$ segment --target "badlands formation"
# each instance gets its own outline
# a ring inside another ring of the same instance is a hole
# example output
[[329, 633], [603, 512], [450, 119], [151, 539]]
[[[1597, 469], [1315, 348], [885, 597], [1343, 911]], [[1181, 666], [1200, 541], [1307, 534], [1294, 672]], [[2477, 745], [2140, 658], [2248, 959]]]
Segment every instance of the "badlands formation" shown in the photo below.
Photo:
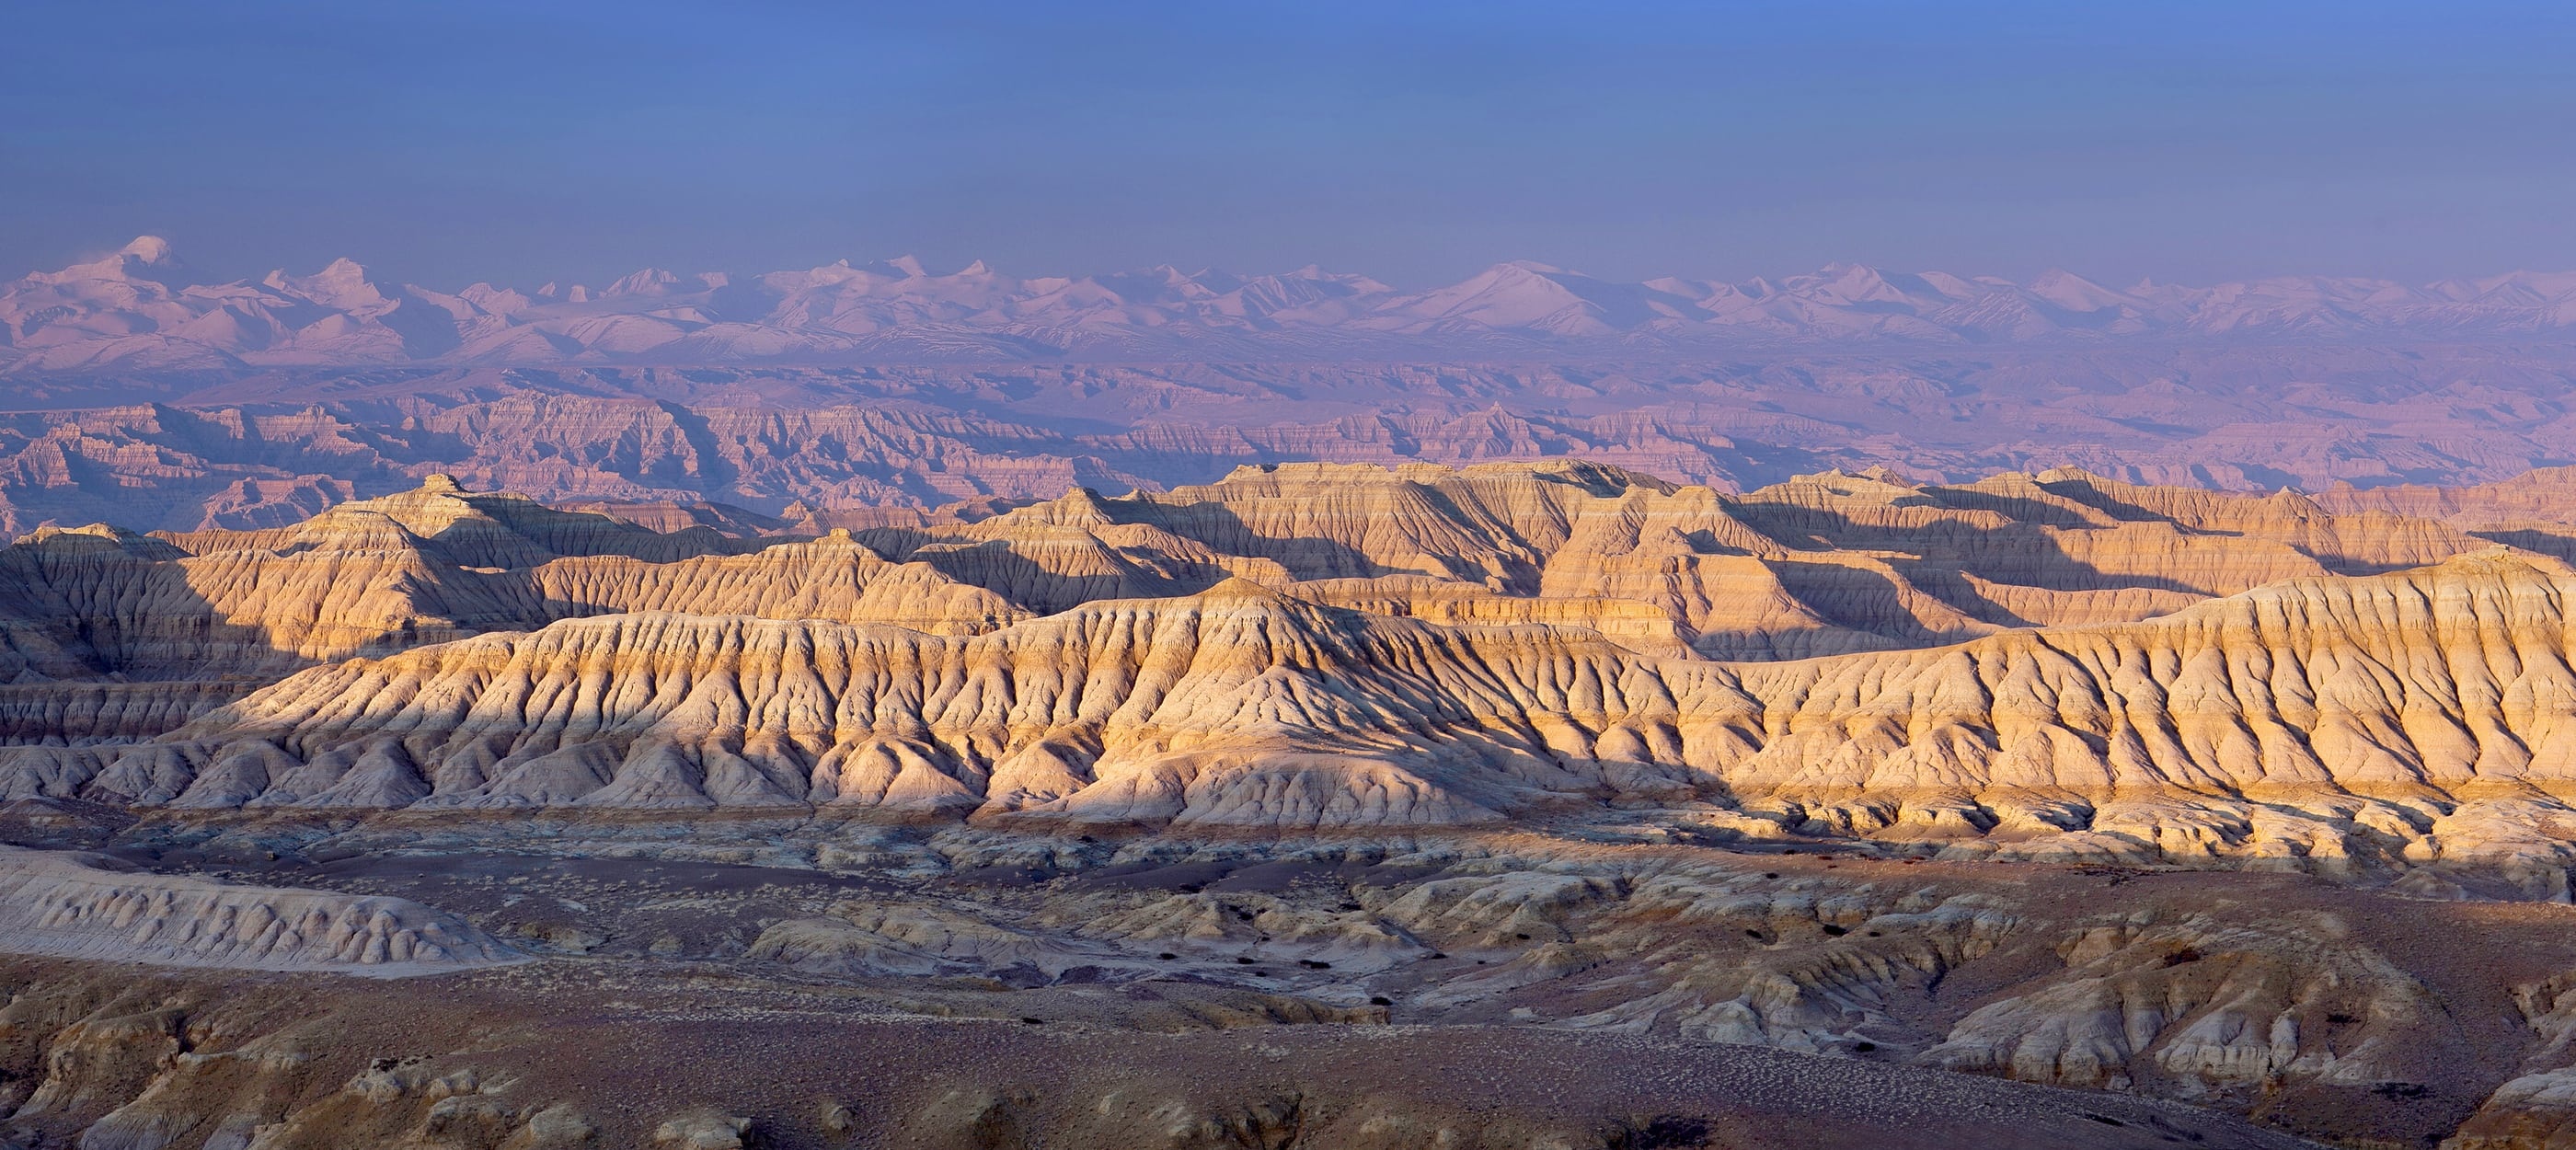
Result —
[[1165, 489], [764, 513], [664, 500], [556, 506], [449, 478], [248, 525], [37, 527], [0, 556], [0, 1017], [0, 1145], [149, 1148], [668, 1146], [2298, 1146], [2517, 1148], [2576, 1143], [2576, 670], [2569, 665], [2576, 527], [2547, 472], [2481, 487], [2246, 493], [2137, 485], [2070, 468], [1942, 482], [1830, 470], [1736, 492], [1557, 458], [1470, 466], [1278, 463]]

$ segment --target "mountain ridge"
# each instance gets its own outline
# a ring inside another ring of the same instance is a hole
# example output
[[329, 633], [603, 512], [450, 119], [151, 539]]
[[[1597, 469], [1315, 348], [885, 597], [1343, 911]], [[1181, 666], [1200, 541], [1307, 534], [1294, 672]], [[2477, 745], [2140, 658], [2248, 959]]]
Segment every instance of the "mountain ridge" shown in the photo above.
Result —
[[[414, 492], [333, 507], [293, 527], [139, 535], [109, 527], [38, 531], [0, 552], [14, 612], [0, 626], [26, 739], [0, 749], [0, 797], [186, 809], [851, 808], [1013, 820], [1283, 827], [1462, 826], [1623, 803], [1684, 807], [1714, 835], [1938, 843], [1975, 857], [2186, 861], [2292, 856], [2326, 874], [2457, 862], [2555, 898], [2576, 850], [2540, 825], [2576, 794], [2576, 688], [2562, 603], [2576, 597], [2568, 531], [2510, 546], [2375, 506], [2339, 513], [2312, 499], [2135, 487], [2067, 468], [1949, 487], [1830, 471], [1732, 497], [1600, 464], [1554, 461], [1466, 468], [1311, 464], [1240, 468], [1216, 484], [1108, 499], [1078, 488], [1050, 502], [774, 540], [733, 540], [697, 524], [669, 534], [432, 477]], [[144, 679], [180, 686], [192, 701], [145, 715], [117, 692]]]
[[2517, 272], [2412, 285], [2362, 277], [2278, 276], [2193, 288], [2152, 282], [2117, 289], [2056, 268], [2027, 282], [1834, 264], [1813, 273], [1735, 282], [1670, 276], [1627, 284], [1532, 261], [1501, 262], [1455, 283], [1407, 293], [1366, 276], [1308, 268], [1274, 276], [1158, 268], [1074, 277], [1015, 277], [980, 262], [937, 274], [912, 257], [744, 275], [644, 268], [600, 288], [551, 282], [530, 291], [479, 282], [454, 292], [378, 281], [347, 257], [306, 276], [276, 270], [255, 281], [196, 283], [168, 240], [143, 235], [106, 257], [0, 284], [0, 374], [47, 375], [106, 371], [442, 365], [1022, 362], [1051, 360], [1440, 358], [1582, 353], [1645, 356], [1763, 347], [2077, 345], [2118, 342], [2540, 338], [2576, 336], [2576, 273]]

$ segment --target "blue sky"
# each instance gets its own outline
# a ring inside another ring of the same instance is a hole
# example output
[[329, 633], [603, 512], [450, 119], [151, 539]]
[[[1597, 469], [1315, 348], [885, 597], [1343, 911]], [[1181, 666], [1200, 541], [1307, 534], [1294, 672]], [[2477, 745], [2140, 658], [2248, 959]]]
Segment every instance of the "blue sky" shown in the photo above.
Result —
[[200, 270], [227, 277], [351, 255], [390, 276], [452, 288], [474, 279], [599, 281], [638, 267], [756, 270], [915, 253], [936, 267], [981, 258], [1022, 274], [1084, 273], [1162, 263], [1278, 271], [1314, 262], [1419, 287], [1518, 257], [1619, 277], [1781, 275], [1837, 260], [2021, 276], [2055, 265], [2118, 282], [2312, 272], [2424, 278], [2576, 263], [2576, 4], [2309, 3], [1230, 3], [671, 4], [667, 3], [169, 4], [101, 1], [13, 6], [0, 64], [0, 276], [58, 265], [147, 231], [169, 236]]

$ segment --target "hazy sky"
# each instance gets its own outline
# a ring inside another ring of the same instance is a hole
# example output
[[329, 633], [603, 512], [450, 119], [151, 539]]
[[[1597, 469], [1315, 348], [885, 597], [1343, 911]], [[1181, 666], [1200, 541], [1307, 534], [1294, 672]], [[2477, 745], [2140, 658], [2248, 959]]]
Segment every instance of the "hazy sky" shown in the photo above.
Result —
[[89, 1], [10, 5], [0, 43], [0, 276], [53, 267], [145, 232], [167, 235], [200, 270], [227, 278], [350, 255], [389, 276], [453, 289], [473, 279], [601, 281], [637, 267], [757, 270], [916, 253], [937, 267], [980, 257], [1020, 274], [1081, 273], [1164, 263], [1278, 271], [1313, 262], [1422, 287], [1506, 258], [1540, 259], [1611, 277], [1780, 274], [1839, 260], [2019, 276], [2057, 265], [2105, 279], [2210, 279], [2293, 271], [2424, 278], [2576, 263], [2576, 3], [1652, 3], [1202, 0], [1185, 3], [654, 3], [171, 4]]

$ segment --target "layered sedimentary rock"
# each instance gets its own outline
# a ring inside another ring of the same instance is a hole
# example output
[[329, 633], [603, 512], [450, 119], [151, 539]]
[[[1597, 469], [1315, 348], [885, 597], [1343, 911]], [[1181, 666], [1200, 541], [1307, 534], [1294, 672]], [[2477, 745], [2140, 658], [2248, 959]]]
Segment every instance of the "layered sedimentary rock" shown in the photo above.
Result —
[[2550, 466], [2491, 483], [2453, 487], [2407, 485], [2362, 490], [2343, 483], [2319, 496], [2319, 504], [2341, 514], [2372, 512], [2438, 521], [2474, 535], [2564, 559], [2576, 560], [2576, 469]]
[[[941, 633], [967, 633], [1101, 599], [1186, 595], [1238, 576], [1275, 586], [1317, 582], [1309, 597], [1440, 620], [1582, 624], [1658, 654], [1680, 647], [1716, 659], [1773, 659], [1949, 643], [2013, 627], [2136, 620], [2282, 578], [2404, 569], [2491, 545], [2446, 523], [2371, 508], [2338, 515], [2288, 492], [2265, 498], [2131, 486], [2075, 471], [2000, 475], [1966, 486], [1909, 483], [1889, 474], [1820, 473], [1737, 497], [1594, 464], [1545, 463], [1450, 468], [1300, 465], [1242, 469], [1216, 484], [1106, 499], [1083, 488], [1034, 506], [971, 500], [934, 514], [850, 516], [855, 533], [788, 548], [694, 524], [666, 534], [606, 515], [559, 511], [523, 498], [467, 491], [444, 475], [413, 491], [339, 505], [291, 526], [139, 536], [104, 526], [34, 532], [0, 554], [2, 669], [22, 680], [268, 678], [308, 664], [591, 614], [660, 609], [891, 622]], [[1370, 589], [1351, 580], [1412, 580]]]
[[1452, 627], [1320, 606], [1238, 579], [1188, 599], [1103, 602], [974, 637], [941, 637], [890, 626], [645, 613], [582, 620], [309, 670], [152, 743], [99, 753], [26, 747], [8, 766], [10, 792], [175, 806], [674, 807], [835, 805], [1001, 817], [1294, 827], [1474, 823], [1617, 800], [1699, 809], [1712, 832], [1761, 838], [1812, 835], [1932, 842], [1968, 856], [2255, 861], [2329, 870], [2471, 867], [2507, 874], [2542, 896], [2563, 892], [2571, 847], [2556, 813], [2576, 774], [2576, 695], [2561, 608], [2576, 576], [2553, 561], [2498, 551], [2390, 575], [2289, 580], [2143, 622], [2014, 632], [1951, 646], [1758, 665], [1654, 658], [1582, 632], [1537, 626]]
[[[1188, 593], [1230, 576], [1334, 582], [1315, 597], [1383, 603], [1400, 596], [1363, 590], [1346, 580], [1400, 578], [1485, 589], [1529, 604], [1454, 618], [1572, 620], [1588, 615], [1653, 647], [1679, 640], [1713, 659], [1785, 658], [1951, 642], [2012, 627], [2138, 620], [2280, 579], [2416, 567], [2493, 545], [2441, 523], [2372, 511], [2339, 517], [2292, 493], [2260, 497], [2139, 487], [2075, 471], [1998, 475], [1965, 487], [1908, 483], [1888, 473], [1812, 475], [1736, 497], [1599, 465], [1549, 463], [1450, 468], [1300, 465], [1240, 469], [1219, 483], [1108, 499], [1086, 492], [988, 517], [861, 528], [857, 535], [890, 556], [917, 558], [1044, 611], [1092, 598]], [[1671, 627], [1621, 620], [1630, 603], [1662, 615]], [[1417, 598], [1467, 601], [1457, 592]]]
[[698, 526], [664, 534], [598, 514], [564, 513], [523, 498], [468, 492], [443, 475], [414, 492], [342, 505], [292, 526], [241, 532], [207, 531], [146, 538], [106, 526], [36, 532], [0, 552], [0, 637], [22, 683], [90, 678], [262, 681], [313, 663], [437, 642], [484, 630], [530, 628], [561, 618], [683, 605], [692, 611], [879, 620], [936, 632], [989, 629], [1025, 614], [992, 593], [956, 584], [923, 564], [892, 564], [841, 535], [763, 549]]
[[182, 683], [25, 683], [0, 686], [0, 755], [9, 747], [21, 745], [82, 746], [132, 742], [161, 733], [239, 696], [246, 688], [239, 683], [218, 681]]
[[2438, 523], [2375, 512], [2337, 518], [2291, 496], [2261, 499], [2136, 488], [2077, 473], [2000, 477], [1957, 489], [1829, 473], [1736, 498], [1601, 466], [1549, 464], [1448, 469], [1302, 466], [1244, 470], [1216, 485], [1110, 499], [1082, 490], [1030, 507], [967, 504], [806, 542], [734, 538], [698, 524], [664, 534], [604, 515], [561, 512], [519, 497], [469, 492], [443, 476], [411, 492], [341, 505], [288, 527], [139, 536], [107, 526], [35, 532], [0, 553], [9, 619], [0, 620], [0, 666], [21, 681], [226, 678], [249, 684], [318, 662], [588, 615], [643, 610], [888, 622], [936, 633], [970, 633], [1101, 599], [1187, 595], [1237, 575], [1274, 586], [1311, 585], [1303, 597], [1450, 622], [1538, 622], [1590, 627], [1641, 650], [1729, 659], [1781, 658], [1943, 643], [2015, 626], [2140, 619], [2276, 578], [2409, 567], [2489, 545]]
[[817, 541], [774, 543], [755, 554], [701, 557], [656, 564], [623, 557], [589, 557], [551, 561], [519, 575], [505, 572], [487, 582], [504, 613], [489, 626], [515, 625], [600, 614], [678, 611], [699, 614], [885, 623], [936, 634], [975, 634], [1027, 618], [1031, 612], [997, 593], [950, 578], [928, 563], [891, 563], [839, 531]]
[[237, 886], [193, 878], [102, 870], [63, 854], [0, 846], [0, 952], [173, 965], [291, 971], [352, 971], [391, 975], [428, 973], [519, 961], [522, 956], [460, 919], [399, 899], [353, 897], [320, 891]]
[[[1051, 814], [1090, 819], [1341, 825], [1491, 819], [1503, 808], [1586, 786], [1552, 760], [1541, 728], [1563, 725], [1552, 715], [1601, 704], [1594, 676], [1616, 680], [1641, 658], [1604, 642], [1539, 629], [1463, 631], [1316, 608], [1239, 580], [1187, 600], [1106, 602], [975, 638], [943, 638], [897, 628], [679, 615], [625, 615], [434, 647], [385, 660], [351, 662], [291, 679], [111, 766], [84, 793], [121, 790], [129, 801], [227, 804], [260, 800], [291, 775], [302, 802], [327, 803], [361, 785], [377, 796], [425, 787], [429, 805], [707, 806], [830, 803]], [[1553, 665], [1570, 654], [1581, 666], [1562, 682]], [[336, 747], [349, 760], [315, 768]]]
[[[2431, 862], [2492, 851], [2549, 859], [2560, 849], [2516, 803], [2551, 805], [2563, 766], [2561, 568], [2432, 522], [2376, 511], [2336, 517], [2303, 499], [2147, 490], [2068, 471], [1949, 487], [1835, 472], [1735, 497], [1600, 466], [1247, 469], [1216, 485], [1107, 500], [1082, 490], [1048, 503], [763, 545], [693, 528], [674, 535], [438, 482], [281, 529], [144, 537], [106, 529], [41, 533], [0, 554], [17, 588], [15, 742], [0, 770], [0, 794], [191, 806], [868, 806], [1009, 816], [1301, 826], [1471, 822], [1599, 800], [1699, 803], [1737, 832], [1928, 837], [1969, 849]], [[325, 664], [201, 720], [227, 693], [314, 663]], [[76, 680], [189, 678], [193, 694]]]
[[[2070, 470], [1949, 485], [1833, 471], [1735, 495], [1603, 466], [1519, 463], [1468, 468], [1254, 467], [1193, 489], [849, 514], [814, 538], [664, 532], [441, 484], [256, 532], [43, 531], [0, 556], [29, 603], [7, 629], [15, 680], [0, 691], [0, 830], [235, 879], [229, 883], [0, 856], [24, 895], [20, 950], [159, 963], [385, 971], [399, 950], [478, 970], [530, 951], [637, 972], [722, 965], [756, 998], [829, 986], [861, 1007], [1042, 1036], [1064, 1019], [1082, 1034], [1398, 1020], [1454, 1036], [1748, 1047], [2192, 1100], [2355, 1144], [2545, 1145], [2572, 1124], [2563, 917], [2576, 850], [2576, 688], [2566, 612], [2576, 570], [2446, 513], [2144, 488]], [[57, 1040], [67, 1065], [26, 1120], [53, 1132], [234, 1121], [279, 1145], [325, 1145], [340, 1122], [465, 1145], [536, 1145], [537, 1129], [635, 1141], [887, 1131], [1070, 1129], [1010, 1093], [906, 1100], [901, 1114], [656, 1093], [649, 1113], [558, 1110], [576, 1091], [440, 1086], [448, 1074], [372, 1067], [241, 1102], [194, 1069], [83, 1079], [77, 1051], [165, 1041], [172, 1031], [129, 1010]], [[1328, 1120], [1299, 1104], [1220, 1127], [1273, 1133]], [[546, 960], [458, 981], [485, 995]], [[1678, 1129], [1648, 1115], [1604, 1144]]]

